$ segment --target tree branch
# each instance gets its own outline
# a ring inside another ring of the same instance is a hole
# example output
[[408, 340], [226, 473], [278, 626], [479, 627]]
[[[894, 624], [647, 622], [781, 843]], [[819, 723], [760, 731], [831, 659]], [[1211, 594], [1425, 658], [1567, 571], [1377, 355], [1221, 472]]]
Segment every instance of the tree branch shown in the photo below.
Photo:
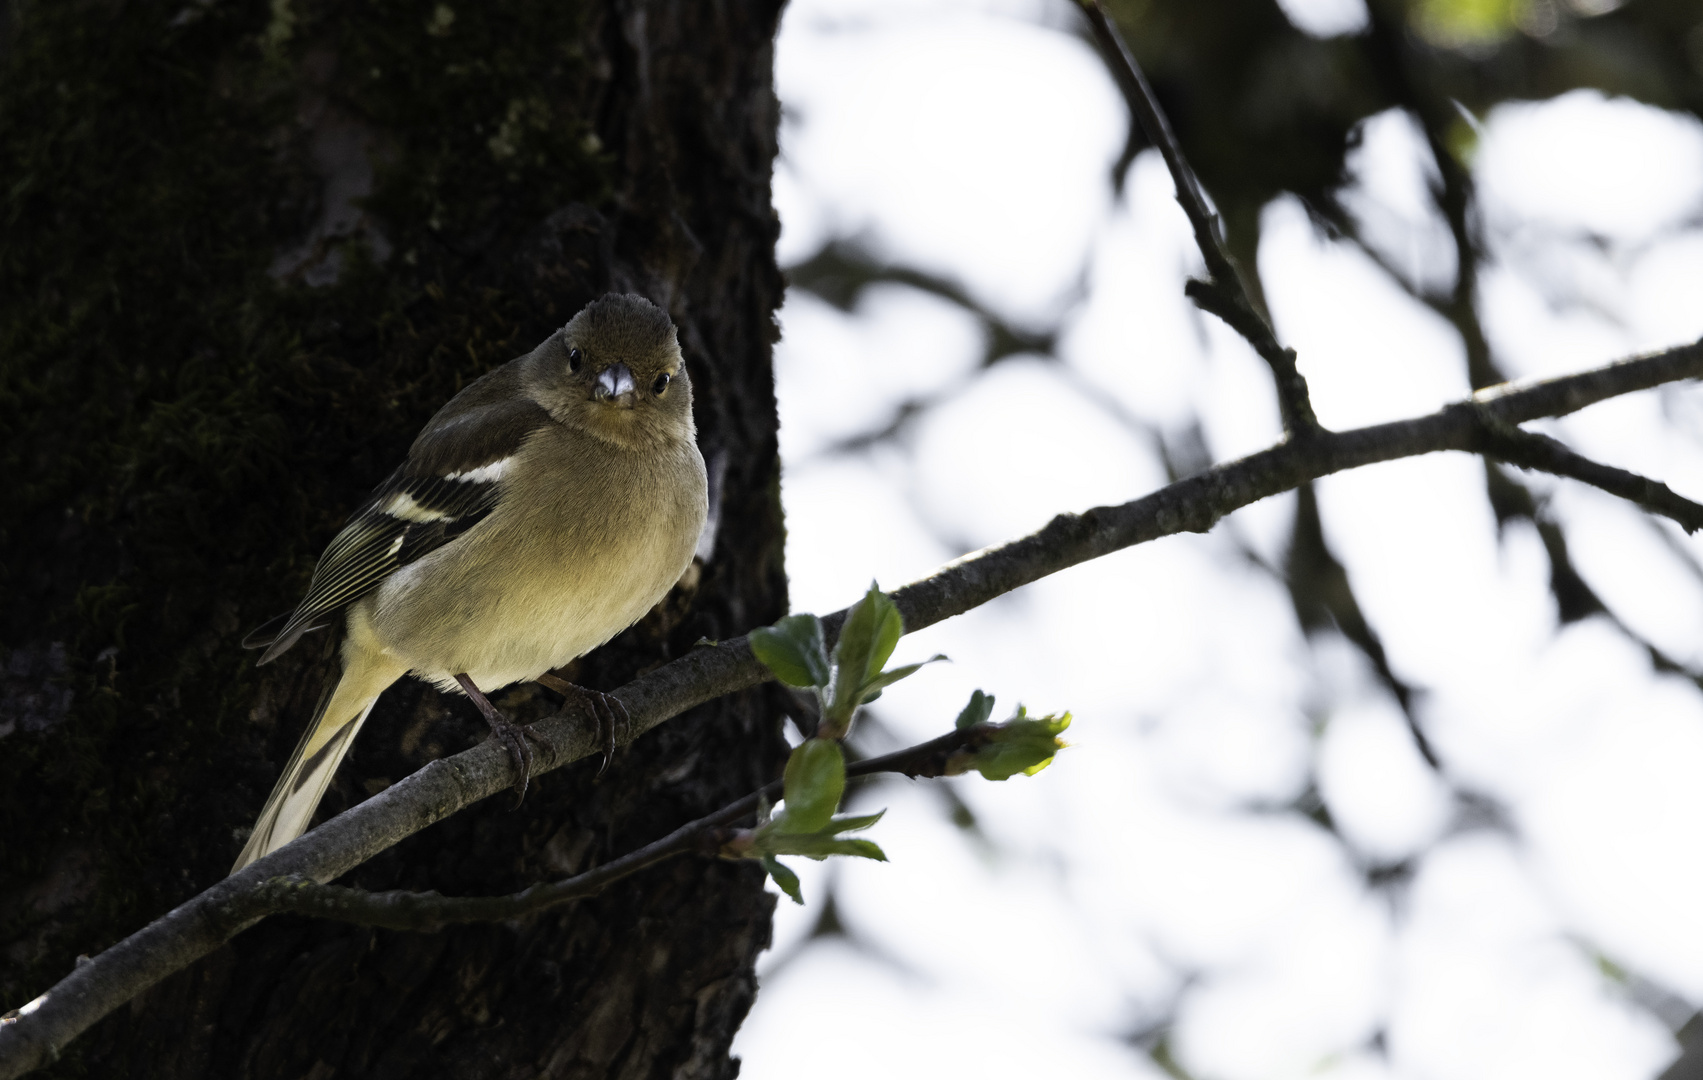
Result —
[[1271, 326], [1255, 305], [1222, 239], [1216, 214], [1210, 209], [1198, 180], [1188, 163], [1152, 89], [1118, 28], [1097, 0], [1078, 0], [1104, 56], [1127, 102], [1149, 139], [1159, 150], [1173, 178], [1178, 200], [1189, 220], [1208, 272], [1208, 280], [1190, 279], [1184, 293], [1202, 309], [1218, 317], [1243, 337], [1270, 366], [1275, 380], [1284, 433], [1292, 440], [1310, 438], [1323, 431], [1313, 410], [1305, 378], [1297, 371], [1295, 351], [1280, 345]]
[[1544, 434], [1525, 431], [1486, 415], [1480, 452], [1487, 456], [1524, 469], [1546, 472], [1590, 484], [1676, 522], [1689, 534], [1703, 527], [1703, 506], [1679, 495], [1666, 485], [1632, 472], [1601, 464], [1579, 454], [1557, 440]]
[[[1239, 460], [1222, 464], [1124, 504], [1058, 516], [1035, 534], [966, 556], [892, 594], [908, 628], [914, 631], [974, 608], [1025, 584], [1117, 550], [1180, 532], [1204, 532], [1227, 513], [1315, 478], [1374, 463], [1442, 451], [1482, 452], [1486, 415], [1507, 426], [1569, 413], [1596, 402], [1680, 380], [1703, 377], [1703, 341], [1561, 378], [1493, 388], [1428, 416], [1283, 443]], [[504, 791], [513, 780], [507, 753], [498, 743], [488, 742], [427, 766], [212, 887], [88, 961], [0, 1026], [0, 1080], [9, 1080], [47, 1064], [77, 1035], [140, 992], [205, 955], [264, 916], [251, 897], [273, 878], [327, 883], [390, 846], [482, 798]], [[758, 685], [770, 678], [743, 638], [699, 648], [617, 690], [630, 715], [615, 731], [621, 746], [701, 703]], [[600, 750], [594, 727], [577, 717], [555, 716], [536, 725], [555, 748], [534, 764], [537, 776]], [[824, 618], [831, 635], [845, 618], [843, 612]]]
[[[782, 782], [776, 781], [718, 810], [684, 825], [660, 839], [601, 866], [560, 881], [536, 884], [514, 894], [490, 897], [446, 897], [434, 892], [385, 891], [379, 892], [321, 884], [299, 877], [280, 877], [264, 882], [245, 899], [258, 915], [290, 913], [395, 930], [432, 932], [454, 923], [499, 921], [519, 917], [600, 893], [610, 885], [669, 858], [691, 852], [715, 856], [727, 837], [725, 827], [755, 812], [763, 799], [772, 800], [781, 794]], [[893, 772], [914, 778], [946, 776], [949, 760], [960, 751], [973, 750], [984, 737], [988, 727], [980, 724], [889, 754], [848, 765], [848, 779]]]
[[1482, 253], [1475, 212], [1475, 195], [1471, 175], [1449, 148], [1447, 133], [1451, 122], [1458, 119], [1454, 102], [1435, 93], [1423, 67], [1426, 55], [1415, 47], [1405, 22], [1379, 5], [1368, 5], [1369, 25], [1367, 45], [1377, 76], [1388, 92], [1419, 124], [1437, 170], [1438, 182], [1432, 185], [1431, 198], [1448, 226], [1455, 248], [1455, 281], [1447, 297], [1428, 297], [1426, 302], [1451, 322], [1461, 338], [1465, 350], [1470, 385], [1476, 390], [1500, 383], [1505, 378], [1495, 362], [1478, 310], [1478, 276]]

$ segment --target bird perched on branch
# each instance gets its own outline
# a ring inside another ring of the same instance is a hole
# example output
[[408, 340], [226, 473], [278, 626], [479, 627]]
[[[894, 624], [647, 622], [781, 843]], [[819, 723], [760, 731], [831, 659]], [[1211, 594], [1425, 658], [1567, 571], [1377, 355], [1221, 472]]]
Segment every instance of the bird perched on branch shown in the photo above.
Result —
[[609, 294], [589, 305], [537, 348], [466, 386], [425, 425], [399, 468], [378, 488], [327, 547], [297, 608], [252, 632], [243, 645], [266, 648], [259, 662], [268, 664], [310, 631], [342, 620], [341, 668], [267, 803], [232, 873], [303, 833], [333, 774], [381, 692], [407, 672], [470, 697], [513, 756], [523, 794], [531, 765], [530, 731], [505, 719], [484, 693], [526, 679], [586, 697], [611, 749], [616, 701], [547, 674], [613, 637], [653, 608], [689, 567], [707, 512], [706, 472], [695, 439], [690, 386], [673, 323], [664, 312], [640, 296]]

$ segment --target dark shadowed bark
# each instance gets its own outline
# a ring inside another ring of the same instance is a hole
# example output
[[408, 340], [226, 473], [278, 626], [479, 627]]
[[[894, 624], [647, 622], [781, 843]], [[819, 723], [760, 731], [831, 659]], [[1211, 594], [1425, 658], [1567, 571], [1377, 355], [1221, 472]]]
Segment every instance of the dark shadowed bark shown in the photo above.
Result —
[[[439, 404], [476, 375], [528, 349], [607, 288], [645, 292], [675, 315], [694, 381], [700, 437], [719, 501], [713, 550], [655, 613], [565, 675], [606, 689], [689, 648], [773, 620], [786, 610], [770, 352], [780, 291], [768, 188], [778, 115], [769, 80], [777, 4], [231, 2], [11, 4], [0, 23], [0, 465], [11, 485], [0, 527], [0, 845], [0, 1002], [15, 1008], [91, 954], [224, 875], [306, 719], [331, 663], [333, 642], [319, 634], [260, 671], [236, 645], [246, 627], [294, 604], [322, 546]], [[771, 904], [755, 867], [683, 859], [651, 869], [595, 899], [515, 922], [412, 935], [281, 917], [254, 929], [93, 1028], [46, 1075], [122, 1077], [731, 1077], [727, 1047], [754, 994], [753, 960], [768, 939]], [[580, 870], [649, 841], [774, 777], [782, 750], [776, 714], [757, 690], [694, 709], [624, 751], [600, 782], [584, 763], [542, 777], [521, 808], [492, 799], [390, 850], [344, 879], [361, 887], [488, 895]], [[320, 812], [331, 815], [485, 733], [473, 707], [405, 681], [380, 702]], [[557, 697], [528, 684], [496, 697], [510, 714], [529, 719], [557, 710]]]

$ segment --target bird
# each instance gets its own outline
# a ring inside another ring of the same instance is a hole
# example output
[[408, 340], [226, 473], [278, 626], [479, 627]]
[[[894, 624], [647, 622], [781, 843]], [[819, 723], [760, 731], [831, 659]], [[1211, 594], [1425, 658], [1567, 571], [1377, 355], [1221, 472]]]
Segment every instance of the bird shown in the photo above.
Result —
[[303, 833], [337, 768], [382, 692], [407, 673], [471, 699], [510, 754], [523, 798], [533, 756], [526, 739], [541, 737], [505, 719], [485, 694], [527, 680], [586, 697], [603, 733], [607, 766], [619, 701], [548, 674], [614, 637], [656, 605], [689, 569], [708, 511], [706, 469], [696, 441], [690, 381], [674, 324], [666, 312], [640, 295], [610, 293], [588, 304], [536, 348], [471, 382], [429, 419], [400, 465], [355, 512], [321, 555], [301, 603], [247, 635], [243, 646], [264, 649], [258, 664], [269, 664], [311, 631], [343, 622], [339, 667], [231, 871], [235, 873]]

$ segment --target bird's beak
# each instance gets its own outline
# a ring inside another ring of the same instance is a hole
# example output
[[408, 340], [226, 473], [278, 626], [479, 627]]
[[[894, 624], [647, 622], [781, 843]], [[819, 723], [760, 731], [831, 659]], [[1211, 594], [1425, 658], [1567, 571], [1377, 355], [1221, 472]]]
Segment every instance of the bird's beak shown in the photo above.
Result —
[[629, 368], [623, 364], [616, 363], [599, 373], [593, 385], [592, 394], [593, 400], [630, 408], [636, 403], [637, 394], [635, 381]]

